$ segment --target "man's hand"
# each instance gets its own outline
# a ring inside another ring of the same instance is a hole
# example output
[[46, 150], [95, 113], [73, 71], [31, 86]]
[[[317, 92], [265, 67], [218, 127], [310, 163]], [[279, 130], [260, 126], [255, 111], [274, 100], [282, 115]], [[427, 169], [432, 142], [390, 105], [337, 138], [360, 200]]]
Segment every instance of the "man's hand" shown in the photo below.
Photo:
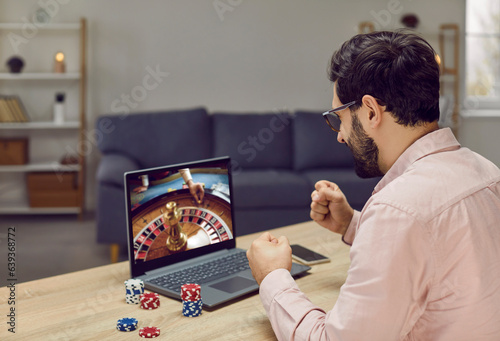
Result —
[[247, 253], [247, 256], [253, 276], [259, 285], [268, 274], [273, 271], [282, 268], [291, 271], [292, 261], [292, 251], [287, 238], [283, 236], [277, 239], [269, 233], [266, 232], [253, 242]]
[[320, 225], [332, 231], [344, 235], [353, 217], [354, 211], [347, 201], [346, 197], [336, 184], [328, 181], [323, 180], [317, 182], [315, 185], [315, 191], [313, 191], [311, 195], [312, 199], [310, 217]]

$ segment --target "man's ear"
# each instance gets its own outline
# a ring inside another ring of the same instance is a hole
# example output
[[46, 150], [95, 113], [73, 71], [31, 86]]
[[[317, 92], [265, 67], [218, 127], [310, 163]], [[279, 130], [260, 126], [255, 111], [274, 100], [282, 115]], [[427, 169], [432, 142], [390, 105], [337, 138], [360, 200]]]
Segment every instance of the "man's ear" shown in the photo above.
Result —
[[378, 127], [380, 125], [383, 118], [383, 114], [385, 111], [385, 106], [381, 106], [373, 96], [369, 95], [364, 95], [362, 99], [362, 103], [366, 108], [367, 117], [366, 116], [369, 127], [374, 128]]

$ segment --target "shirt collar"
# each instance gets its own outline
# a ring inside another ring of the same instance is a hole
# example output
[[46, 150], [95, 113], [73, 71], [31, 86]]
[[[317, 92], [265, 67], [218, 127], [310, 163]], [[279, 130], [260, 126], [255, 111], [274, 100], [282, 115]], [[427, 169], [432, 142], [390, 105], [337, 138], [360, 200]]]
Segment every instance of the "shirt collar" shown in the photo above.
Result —
[[376, 186], [373, 193], [376, 193], [386, 186], [392, 181], [401, 175], [416, 161], [428, 155], [440, 152], [459, 149], [460, 145], [453, 134], [450, 128], [444, 128], [432, 132], [425, 135], [416, 141], [405, 150], [396, 161]]

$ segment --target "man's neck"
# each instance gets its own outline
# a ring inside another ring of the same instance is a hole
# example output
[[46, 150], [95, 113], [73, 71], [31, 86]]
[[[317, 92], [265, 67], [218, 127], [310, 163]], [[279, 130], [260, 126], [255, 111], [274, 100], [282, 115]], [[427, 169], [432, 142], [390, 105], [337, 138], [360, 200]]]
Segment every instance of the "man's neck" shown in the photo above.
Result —
[[414, 127], [407, 127], [394, 123], [386, 127], [385, 132], [379, 135], [379, 138], [375, 140], [379, 148], [379, 166], [384, 175], [389, 170], [396, 161], [404, 152], [408, 148], [417, 140], [431, 132], [438, 130], [439, 128], [437, 121]]

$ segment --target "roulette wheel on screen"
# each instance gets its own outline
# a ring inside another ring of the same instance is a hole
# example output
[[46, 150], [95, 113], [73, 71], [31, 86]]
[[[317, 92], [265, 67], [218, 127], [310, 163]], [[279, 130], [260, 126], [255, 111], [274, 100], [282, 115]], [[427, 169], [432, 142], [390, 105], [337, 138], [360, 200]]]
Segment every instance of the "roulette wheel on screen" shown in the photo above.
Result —
[[197, 202], [193, 197], [188, 189], [180, 189], [165, 194], [147, 202], [136, 209], [133, 220], [134, 248], [134, 256], [136, 261], [144, 261], [158, 258], [186, 250], [193, 249], [233, 238], [232, 231], [231, 205], [229, 197], [223, 192], [206, 188], [202, 202]]

